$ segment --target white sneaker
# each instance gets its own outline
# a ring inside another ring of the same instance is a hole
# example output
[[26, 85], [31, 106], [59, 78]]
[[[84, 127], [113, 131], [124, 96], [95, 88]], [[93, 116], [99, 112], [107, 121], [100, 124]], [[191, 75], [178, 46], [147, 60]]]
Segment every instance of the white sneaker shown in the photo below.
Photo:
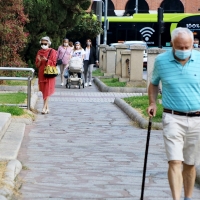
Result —
[[89, 82], [89, 86], [92, 86], [92, 84], [93, 83]]
[[85, 83], [85, 87], [89, 86], [87, 85], [89, 84]]
[[61, 86], [65, 85], [63, 84], [65, 83], [61, 83]]

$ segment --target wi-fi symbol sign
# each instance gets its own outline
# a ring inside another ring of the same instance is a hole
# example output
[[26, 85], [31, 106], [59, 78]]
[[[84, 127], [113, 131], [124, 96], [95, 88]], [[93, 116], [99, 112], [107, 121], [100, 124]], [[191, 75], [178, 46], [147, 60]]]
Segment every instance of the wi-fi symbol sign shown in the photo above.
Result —
[[150, 37], [152, 36], [155, 31], [155, 30], [150, 27], [145, 27], [141, 29], [140, 32], [145, 40], [145, 41], [149, 41]]

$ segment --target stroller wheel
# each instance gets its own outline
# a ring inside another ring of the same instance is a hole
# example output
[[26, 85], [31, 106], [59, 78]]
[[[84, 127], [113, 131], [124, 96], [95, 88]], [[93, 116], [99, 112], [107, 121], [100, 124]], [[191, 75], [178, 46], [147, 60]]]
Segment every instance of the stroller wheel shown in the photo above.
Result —
[[69, 88], [69, 83], [67, 78], [66, 83], [66, 88]]

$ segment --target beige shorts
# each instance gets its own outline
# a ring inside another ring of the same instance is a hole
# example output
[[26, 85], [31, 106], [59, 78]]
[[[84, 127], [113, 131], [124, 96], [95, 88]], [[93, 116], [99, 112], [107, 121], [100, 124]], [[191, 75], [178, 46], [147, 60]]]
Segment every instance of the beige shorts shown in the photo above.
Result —
[[183, 161], [185, 163], [189, 165], [199, 165], [200, 163], [200, 117], [190, 117], [175, 115], [167, 113], [164, 112], [163, 115], [162, 119], [163, 125], [163, 134], [165, 147], [168, 160], [168, 161], [175, 160]]

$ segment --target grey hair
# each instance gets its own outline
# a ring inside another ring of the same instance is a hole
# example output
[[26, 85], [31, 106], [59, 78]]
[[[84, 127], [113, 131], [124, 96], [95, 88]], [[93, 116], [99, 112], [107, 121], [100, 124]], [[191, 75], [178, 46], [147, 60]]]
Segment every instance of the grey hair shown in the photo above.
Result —
[[190, 36], [192, 40], [193, 43], [194, 39], [194, 36], [192, 31], [191, 31], [187, 28], [177, 27], [179, 28], [174, 29], [171, 34], [171, 41], [173, 42], [178, 36], [178, 35], [182, 34], [180, 35], [185, 35], [186, 34]]
[[47, 36], [43, 37], [42, 37], [39, 43], [41, 44], [42, 39], [43, 40], [47, 41], [49, 45], [51, 45], [51, 41], [49, 37]]
[[68, 38], [64, 38], [63, 41], [67, 41], [65, 40], [69, 41], [69, 39]]

